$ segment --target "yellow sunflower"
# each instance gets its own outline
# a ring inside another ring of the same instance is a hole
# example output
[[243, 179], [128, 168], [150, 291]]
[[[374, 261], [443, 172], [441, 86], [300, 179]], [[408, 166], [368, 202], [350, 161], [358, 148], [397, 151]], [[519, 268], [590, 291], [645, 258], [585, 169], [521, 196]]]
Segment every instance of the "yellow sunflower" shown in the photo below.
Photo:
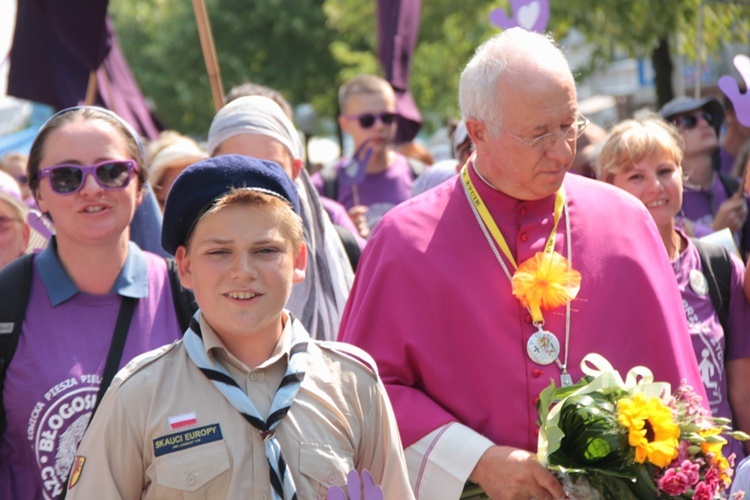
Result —
[[617, 404], [618, 412], [617, 418], [619, 423], [629, 430], [628, 443], [635, 449], [635, 462], [640, 463], [647, 461], [659, 467], [666, 467], [678, 454], [678, 441], [680, 434], [680, 428], [674, 421], [671, 410], [657, 398], [653, 397], [649, 398], [642, 393], [636, 393], [630, 398], [620, 399]]

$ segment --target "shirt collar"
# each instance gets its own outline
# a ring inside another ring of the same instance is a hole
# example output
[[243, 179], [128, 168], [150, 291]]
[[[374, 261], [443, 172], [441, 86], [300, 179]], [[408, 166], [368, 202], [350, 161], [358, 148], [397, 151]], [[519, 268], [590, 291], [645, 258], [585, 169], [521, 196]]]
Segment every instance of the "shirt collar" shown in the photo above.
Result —
[[296, 323], [291, 315], [286, 310], [282, 313], [285, 319], [284, 327], [280, 338], [275, 347], [270, 357], [259, 366], [252, 370], [229, 351], [221, 339], [207, 322], [201, 313], [199, 316], [199, 321], [204, 347], [207, 355], [213, 355], [220, 363], [229, 362], [237, 368], [245, 372], [249, 372], [268, 367], [279, 361], [283, 356], [288, 363], [291, 347], [291, 340], [293, 324]]
[[[56, 237], [53, 237], [46, 248], [36, 257], [36, 265], [53, 307], [71, 298], [80, 291], [66, 272], [58, 256]], [[129, 242], [128, 253], [124, 264], [110, 292], [123, 296], [139, 299], [148, 297], [148, 269], [146, 257], [142, 250], [133, 242]]]

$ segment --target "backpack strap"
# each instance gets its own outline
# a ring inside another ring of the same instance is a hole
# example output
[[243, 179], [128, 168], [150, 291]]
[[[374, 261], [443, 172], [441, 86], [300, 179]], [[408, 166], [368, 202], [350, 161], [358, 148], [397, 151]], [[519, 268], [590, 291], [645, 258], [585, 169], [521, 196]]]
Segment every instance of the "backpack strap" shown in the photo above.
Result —
[[34, 254], [27, 254], [13, 261], [0, 271], [0, 435], [4, 429], [6, 420], [5, 409], [2, 403], [2, 395], [7, 368], [16, 350], [30, 295], [33, 272], [33, 264]]
[[698, 251], [703, 269], [703, 273], [707, 279], [710, 297], [724, 331], [728, 332], [728, 323], [732, 267], [731, 258], [727, 250], [723, 246], [709, 244], [694, 239], [692, 240]]
[[176, 261], [172, 258], [166, 259], [168, 270], [169, 279], [178, 320], [180, 328], [183, 333], [188, 329], [190, 322], [198, 308], [192, 291], [183, 287], [181, 284], [176, 266]]

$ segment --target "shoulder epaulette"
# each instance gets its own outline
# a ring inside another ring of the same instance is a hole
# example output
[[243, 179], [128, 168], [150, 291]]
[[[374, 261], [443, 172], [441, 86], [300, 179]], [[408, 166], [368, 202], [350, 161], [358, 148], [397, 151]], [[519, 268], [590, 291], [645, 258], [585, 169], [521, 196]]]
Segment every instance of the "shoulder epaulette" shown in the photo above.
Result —
[[377, 376], [379, 376], [375, 360], [366, 352], [360, 348], [351, 344], [333, 341], [316, 341], [316, 344], [322, 348], [328, 350], [343, 354], [352, 359], [358, 362]]

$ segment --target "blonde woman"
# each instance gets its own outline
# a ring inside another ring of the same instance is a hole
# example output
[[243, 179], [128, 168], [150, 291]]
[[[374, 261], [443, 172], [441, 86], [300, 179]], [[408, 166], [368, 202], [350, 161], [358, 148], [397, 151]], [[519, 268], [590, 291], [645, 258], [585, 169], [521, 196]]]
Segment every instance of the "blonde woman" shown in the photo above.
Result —
[[[713, 415], [733, 419], [733, 428], [750, 431], [750, 386], [746, 382], [750, 376], [750, 338], [747, 334], [747, 327], [750, 323], [750, 309], [743, 293], [744, 266], [737, 256], [726, 253], [726, 257], [731, 260], [726, 273], [713, 272], [704, 265], [699, 248], [703, 251], [705, 244], [690, 239], [674, 222], [681, 209], [683, 188], [683, 174], [681, 166], [684, 148], [683, 140], [675, 128], [655, 115], [646, 115], [640, 119], [623, 121], [610, 131], [605, 141], [598, 160], [601, 179], [623, 189], [638, 198], [650, 212], [662, 238], [666, 252], [673, 265], [681, 294], [695, 352]], [[722, 317], [712, 301], [709, 281], [728, 282], [728, 309], [722, 326]], [[737, 461], [746, 455], [739, 441], [732, 441], [724, 449], [725, 454], [736, 453]]]

